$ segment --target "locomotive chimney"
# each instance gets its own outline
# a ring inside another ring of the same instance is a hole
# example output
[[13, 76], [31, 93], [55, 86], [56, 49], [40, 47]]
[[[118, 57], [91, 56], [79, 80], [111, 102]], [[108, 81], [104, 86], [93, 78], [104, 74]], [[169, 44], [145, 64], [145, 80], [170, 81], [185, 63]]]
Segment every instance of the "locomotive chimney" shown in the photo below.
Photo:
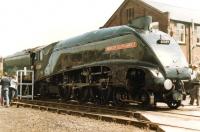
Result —
[[150, 16], [145, 16], [143, 17], [139, 17], [133, 20], [132, 21], [129, 25], [131, 27], [137, 28], [140, 29], [149, 30], [150, 25], [152, 22], [152, 17]]

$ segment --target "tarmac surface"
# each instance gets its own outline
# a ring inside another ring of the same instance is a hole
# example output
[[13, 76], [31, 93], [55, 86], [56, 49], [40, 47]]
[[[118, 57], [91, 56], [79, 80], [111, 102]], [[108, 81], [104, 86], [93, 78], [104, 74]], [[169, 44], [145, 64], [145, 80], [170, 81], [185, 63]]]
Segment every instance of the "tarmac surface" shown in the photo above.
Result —
[[[189, 105], [189, 98], [188, 96], [187, 100], [182, 103], [184, 106], [179, 107], [177, 110], [170, 110], [167, 106], [167, 105], [162, 103], [158, 104], [158, 106], [159, 110], [153, 111], [147, 111], [141, 112], [143, 115], [151, 121], [155, 123], [163, 124], [165, 125], [160, 125], [161, 128], [167, 132], [195, 132], [199, 131], [200, 132], [200, 106], [194, 105]], [[178, 128], [174, 126], [178, 126], [180, 128]]]

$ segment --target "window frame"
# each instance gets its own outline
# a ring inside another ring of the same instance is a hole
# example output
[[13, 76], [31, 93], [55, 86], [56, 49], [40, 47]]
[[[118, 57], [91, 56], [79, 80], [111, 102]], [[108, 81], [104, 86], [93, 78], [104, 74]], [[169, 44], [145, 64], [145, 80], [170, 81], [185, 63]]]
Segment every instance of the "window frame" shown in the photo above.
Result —
[[127, 8], [126, 11], [126, 18], [128, 22], [134, 19], [135, 15], [135, 9], [133, 8]]
[[[175, 40], [180, 44], [185, 44], [186, 42], [186, 28], [185, 24], [181, 23], [176, 23], [175, 30], [176, 31], [174, 37]], [[183, 33], [183, 40], [181, 40], [182, 36], [181, 36]]]
[[[200, 46], [200, 26], [196, 26], [195, 29], [195, 33], [196, 34], [195, 37], [196, 35], [195, 40], [196, 45]], [[197, 40], [199, 37], [199, 43]]]

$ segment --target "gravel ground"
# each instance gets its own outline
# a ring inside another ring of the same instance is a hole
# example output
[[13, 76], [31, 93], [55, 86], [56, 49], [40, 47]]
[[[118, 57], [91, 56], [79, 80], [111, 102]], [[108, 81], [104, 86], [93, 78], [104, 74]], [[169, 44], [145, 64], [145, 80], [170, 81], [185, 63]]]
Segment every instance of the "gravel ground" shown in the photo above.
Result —
[[36, 110], [28, 108], [16, 108], [15, 106], [7, 108], [0, 106], [0, 132], [53, 132], [141, 132], [146, 131], [129, 125], [124, 125], [113, 123], [106, 122], [98, 120], [95, 120], [87, 118], [75, 116], [58, 114], [45, 111]]

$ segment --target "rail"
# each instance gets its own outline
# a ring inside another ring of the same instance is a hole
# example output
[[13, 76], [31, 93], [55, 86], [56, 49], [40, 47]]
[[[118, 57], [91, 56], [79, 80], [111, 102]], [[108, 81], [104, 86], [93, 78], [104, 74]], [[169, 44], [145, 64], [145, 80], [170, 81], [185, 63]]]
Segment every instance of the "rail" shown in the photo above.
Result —
[[[17, 105], [17, 107], [21, 106], [26, 107], [37, 108], [41, 110], [45, 110], [55, 112], [62, 114], [76, 115], [96, 119], [101, 119], [99, 120], [114, 122], [128, 125], [132, 125], [149, 130], [158, 131], [156, 132], [161, 132], [165, 131], [159, 126], [166, 126], [175, 128], [179, 128], [192, 131], [199, 131], [199, 129], [195, 129], [186, 127], [184, 127], [173, 125], [162, 123], [155, 123], [150, 121], [140, 113], [135, 110], [131, 109], [133, 110], [124, 109], [121, 107], [106, 106], [106, 107], [90, 105], [84, 105], [76, 104], [76, 102], [69, 103], [65, 103], [36, 100], [21, 100], [19, 101], [13, 102], [13, 105]], [[165, 113], [173, 114], [177, 114], [179, 113], [162, 112]], [[179, 115], [190, 116], [186, 114], [185, 114], [181, 114]], [[152, 112], [154, 111], [150, 111], [148, 112]]]
[[142, 128], [146, 130], [150, 130], [158, 132], [164, 132], [164, 130], [159, 127], [159, 125], [146, 120], [140, 113], [131, 111], [127, 111], [111, 108], [104, 108], [97, 106], [88, 106], [76, 104], [70, 104], [53, 102], [34, 100], [19, 100], [21, 101], [16, 101], [12, 103], [12, 105], [16, 105], [18, 107], [22, 106], [36, 109], [44, 110], [54, 112], [61, 114], [65, 114], [74, 115], [91, 118], [105, 121], [118, 123], [128, 125], [133, 125], [137, 127]]

